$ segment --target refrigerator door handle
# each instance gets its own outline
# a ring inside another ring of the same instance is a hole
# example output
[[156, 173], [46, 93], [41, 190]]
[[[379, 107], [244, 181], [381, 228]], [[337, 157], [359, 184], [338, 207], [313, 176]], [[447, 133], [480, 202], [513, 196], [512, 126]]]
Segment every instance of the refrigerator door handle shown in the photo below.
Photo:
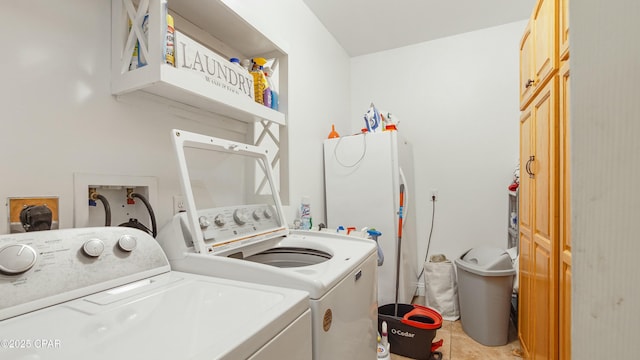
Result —
[[398, 167], [401, 184], [404, 184], [404, 194], [405, 192], [404, 201], [405, 203], [403, 207], [403, 221], [402, 228], [404, 229], [406, 225], [406, 223], [408, 219], [408, 206], [409, 194], [408, 185], [403, 171], [401, 167]]

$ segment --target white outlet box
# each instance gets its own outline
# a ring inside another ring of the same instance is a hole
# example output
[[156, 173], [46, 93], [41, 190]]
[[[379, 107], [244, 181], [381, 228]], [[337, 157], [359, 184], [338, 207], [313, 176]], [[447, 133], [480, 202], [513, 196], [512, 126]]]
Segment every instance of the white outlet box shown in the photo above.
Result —
[[175, 214], [186, 211], [186, 205], [185, 201], [184, 196], [180, 195], [174, 195], [173, 198], [173, 213]]
[[96, 188], [99, 193], [108, 199], [111, 210], [111, 225], [114, 226], [127, 221], [131, 218], [135, 218], [145, 225], [150, 228], [149, 214], [141, 200], [135, 199], [136, 205], [126, 203], [126, 188], [132, 188], [135, 192], [145, 196], [156, 213], [158, 201], [157, 178], [148, 176], [106, 175], [96, 174], [74, 173], [74, 227], [81, 227], [104, 226], [104, 206], [98, 203], [94, 206], [89, 206], [89, 188]]

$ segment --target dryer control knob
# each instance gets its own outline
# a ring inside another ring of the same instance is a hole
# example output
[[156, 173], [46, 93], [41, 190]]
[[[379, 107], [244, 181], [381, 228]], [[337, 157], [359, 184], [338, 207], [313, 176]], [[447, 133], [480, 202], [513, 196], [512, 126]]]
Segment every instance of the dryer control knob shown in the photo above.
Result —
[[253, 213], [253, 218], [257, 221], [259, 221], [261, 216], [261, 214], [259, 210], [255, 210]]
[[263, 212], [264, 216], [266, 219], [270, 219], [272, 217], [272, 213], [271, 212], [267, 207]]
[[98, 257], [103, 253], [104, 249], [104, 244], [102, 240], [95, 238], [94, 239], [90, 239], [86, 241], [83, 245], [83, 249], [86, 255], [90, 256], [91, 257]]
[[247, 216], [242, 209], [236, 209], [233, 214], [234, 221], [239, 225], [244, 225], [247, 221], [248, 220]]
[[210, 223], [206, 216], [200, 216], [198, 219], [201, 229], [205, 229], [210, 226]]
[[20, 244], [11, 244], [0, 249], [0, 272], [9, 275], [16, 275], [27, 271], [33, 267], [37, 258], [37, 253], [31, 246]]
[[214, 221], [215, 224], [220, 227], [224, 226], [226, 223], [226, 222], [223, 215], [221, 214], [219, 214], [215, 216]]
[[137, 240], [135, 236], [126, 234], [120, 237], [118, 241], [118, 245], [120, 249], [126, 252], [130, 252], [134, 250], [136, 248], [137, 244]]

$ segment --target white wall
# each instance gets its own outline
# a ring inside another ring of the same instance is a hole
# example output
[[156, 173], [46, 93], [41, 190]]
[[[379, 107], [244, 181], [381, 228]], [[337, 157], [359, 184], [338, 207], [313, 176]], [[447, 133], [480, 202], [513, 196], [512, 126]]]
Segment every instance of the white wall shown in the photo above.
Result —
[[[200, 116], [179, 118], [169, 113], [163, 104], [117, 101], [110, 93], [110, 1], [67, 0], [63, 1], [30, 0], [0, 2], [0, 11], [3, 15], [0, 32], [5, 35], [3, 62], [0, 69], [2, 108], [0, 123], [0, 152], [1, 156], [0, 197], [53, 195], [60, 196], [60, 227], [73, 227], [73, 172], [119, 175], [142, 175], [158, 177], [159, 204], [155, 210], [160, 226], [168, 221], [172, 210], [172, 195], [181, 193], [169, 133], [170, 129], [177, 128], [239, 140], [245, 139], [242, 135], [213, 127]], [[287, 210], [288, 221], [292, 221], [301, 195], [311, 195], [314, 214], [324, 214], [322, 171], [322, 141], [330, 131], [330, 124], [338, 115], [349, 112], [349, 57], [300, 0], [290, 0], [265, 3], [255, 0], [229, 3], [257, 22], [260, 29], [288, 43], [290, 72], [289, 105], [291, 196], [292, 207]], [[0, 233], [8, 232], [6, 207], [0, 207]]]
[[621, 0], [589, 0], [570, 2], [571, 105], [572, 266], [573, 270], [572, 355], [573, 359], [637, 359], [640, 352], [640, 344], [637, 340], [640, 329], [640, 290], [636, 282], [640, 244], [637, 225], [640, 218], [640, 192], [637, 187], [640, 174], [640, 87], [640, 43], [637, 36], [640, 32], [640, 23], [636, 20], [640, 14], [640, 2]]
[[435, 222], [429, 254], [443, 253], [452, 260], [469, 248], [482, 245], [507, 247], [508, 206], [507, 187], [512, 181], [514, 169], [518, 162], [519, 114], [518, 99], [519, 42], [527, 21], [521, 21], [508, 24], [351, 59], [351, 133], [365, 126], [361, 116], [373, 100], [378, 109], [397, 115], [401, 121], [399, 131], [414, 145], [416, 197], [418, 224], [418, 260], [420, 265], [424, 261], [432, 214], [431, 189], [438, 190], [435, 214]]
[[266, 2], [262, 0], [244, 0], [240, 1], [227, 1], [253, 24], [262, 25], [288, 44], [290, 65], [289, 112], [290, 173], [291, 189], [290, 206], [285, 206], [290, 224], [298, 212], [301, 196], [310, 196], [313, 224], [326, 223], [324, 218], [325, 210], [322, 142], [330, 132], [332, 123], [338, 125], [348, 122], [349, 99], [349, 57], [339, 44], [301, 0], [286, 0]]

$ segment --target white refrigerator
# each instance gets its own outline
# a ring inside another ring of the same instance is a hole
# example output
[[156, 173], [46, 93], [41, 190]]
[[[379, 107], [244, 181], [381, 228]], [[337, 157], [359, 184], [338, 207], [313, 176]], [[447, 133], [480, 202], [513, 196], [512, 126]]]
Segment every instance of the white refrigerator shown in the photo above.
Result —
[[415, 206], [412, 191], [416, 188], [413, 179], [413, 159], [411, 145], [396, 131], [385, 131], [378, 133], [367, 133], [324, 140], [324, 161], [327, 225], [330, 230], [340, 226], [355, 227], [359, 230], [365, 227], [374, 228], [383, 234], [378, 239], [384, 255], [384, 262], [378, 269], [378, 306], [395, 302], [396, 276], [400, 195], [400, 184], [404, 184], [403, 229], [401, 240], [398, 292], [398, 303], [411, 303], [418, 286], [418, 265]]

